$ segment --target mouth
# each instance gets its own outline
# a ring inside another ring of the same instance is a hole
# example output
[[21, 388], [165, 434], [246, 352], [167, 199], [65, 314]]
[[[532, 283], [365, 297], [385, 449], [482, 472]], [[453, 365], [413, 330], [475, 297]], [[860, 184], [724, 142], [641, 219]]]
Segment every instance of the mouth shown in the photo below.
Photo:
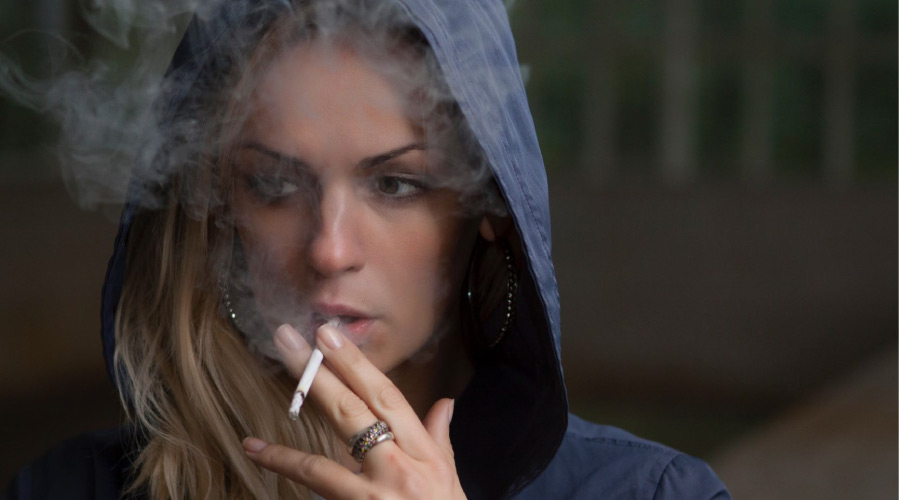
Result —
[[316, 303], [314, 307], [316, 328], [327, 322], [332, 318], [336, 318], [340, 323], [339, 327], [353, 342], [358, 344], [364, 341], [367, 337], [372, 325], [377, 318], [349, 306], [341, 304], [334, 304]]
[[339, 315], [335, 316], [341, 324], [346, 325], [351, 324], [355, 322], [366, 318], [358, 316], [350, 315]]

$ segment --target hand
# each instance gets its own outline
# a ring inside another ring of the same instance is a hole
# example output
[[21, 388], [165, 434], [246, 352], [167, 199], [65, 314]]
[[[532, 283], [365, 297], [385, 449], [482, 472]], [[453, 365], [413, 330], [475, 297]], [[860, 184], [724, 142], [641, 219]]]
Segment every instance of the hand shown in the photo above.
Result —
[[[329, 366], [321, 366], [308, 396], [324, 412], [343, 443], [381, 419], [388, 424], [395, 438], [374, 446], [366, 455], [359, 476], [331, 459], [249, 437], [243, 443], [247, 455], [254, 463], [308, 487], [322, 497], [331, 500], [363, 498], [406, 499], [464, 499], [465, 495], [459, 483], [449, 436], [449, 426], [453, 408], [453, 400], [441, 399], [434, 404], [422, 422], [396, 386], [366, 358], [364, 354], [336, 328], [324, 325], [318, 329], [317, 344]], [[290, 372], [299, 379], [312, 351], [308, 344], [290, 325], [284, 325], [276, 332], [276, 343]]]

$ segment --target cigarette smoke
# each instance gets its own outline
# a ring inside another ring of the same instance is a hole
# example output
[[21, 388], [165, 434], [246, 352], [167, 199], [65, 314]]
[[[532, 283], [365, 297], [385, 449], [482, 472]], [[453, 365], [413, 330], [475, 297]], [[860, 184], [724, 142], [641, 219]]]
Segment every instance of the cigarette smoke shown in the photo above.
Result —
[[[74, 68], [42, 79], [28, 75], [10, 52], [0, 52], [0, 91], [18, 103], [52, 117], [59, 126], [58, 158], [63, 178], [76, 201], [87, 209], [128, 201], [140, 210], [164, 210], [175, 196], [191, 218], [213, 220], [223, 232], [235, 226], [228, 209], [228, 188], [233, 184], [216, 165], [249, 114], [245, 105], [260, 72], [265, 71], [265, 57], [259, 57], [259, 42], [276, 23], [291, 17], [290, 30], [279, 43], [285, 46], [313, 38], [351, 46], [410, 95], [416, 96], [415, 120], [425, 118], [426, 142], [439, 144], [443, 166], [438, 177], [441, 186], [459, 192], [466, 215], [490, 213], [505, 215], [505, 207], [491, 181], [491, 170], [464, 119], [431, 51], [407, 37], [413, 24], [403, 7], [389, 1], [322, 0], [314, 2], [194, 0], [80, 0], [80, 14], [97, 33], [131, 58], [126, 66], [103, 60], [87, 60], [59, 37], [46, 36], [56, 47], [52, 68]], [[269, 322], [276, 320], [303, 327], [317, 320], [304, 306], [299, 292], [288, 286], [271, 284], [275, 289], [260, 291], [237, 241], [218, 259], [227, 264], [227, 283], [238, 325], [251, 349], [276, 358]], [[513, 81], [480, 65], [480, 43], [459, 43], [463, 51], [457, 54], [468, 72], [486, 72], [479, 81], [489, 82], [502, 101], [479, 111], [488, 116], [488, 124], [504, 121], [502, 96], [518, 91], [520, 74]], [[166, 72], [175, 45], [186, 25], [191, 44], [183, 44]], [[464, 28], [454, 36], [478, 40], [477, 25]], [[398, 43], [415, 46], [414, 61], [395, 50]], [[270, 297], [264, 307], [254, 297]]]

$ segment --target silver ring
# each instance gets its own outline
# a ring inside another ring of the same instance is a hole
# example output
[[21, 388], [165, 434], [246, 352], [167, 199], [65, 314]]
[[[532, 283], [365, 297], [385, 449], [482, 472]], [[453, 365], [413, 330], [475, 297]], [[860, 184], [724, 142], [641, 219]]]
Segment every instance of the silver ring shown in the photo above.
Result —
[[383, 442], [394, 439], [394, 436], [386, 422], [379, 420], [374, 424], [356, 435], [348, 441], [351, 456], [359, 463], [363, 462], [367, 453], [375, 446]]

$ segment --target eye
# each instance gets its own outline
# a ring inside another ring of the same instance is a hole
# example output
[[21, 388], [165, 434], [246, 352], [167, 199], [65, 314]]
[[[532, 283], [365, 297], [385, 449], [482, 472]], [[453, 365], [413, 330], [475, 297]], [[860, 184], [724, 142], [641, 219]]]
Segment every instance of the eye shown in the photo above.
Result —
[[270, 175], [258, 174], [247, 176], [245, 180], [246, 185], [256, 197], [265, 202], [270, 202], [280, 200], [288, 197], [299, 191], [300, 187], [297, 181], [283, 177]]
[[381, 194], [391, 198], [405, 198], [415, 196], [422, 193], [426, 188], [420, 181], [398, 176], [385, 175], [375, 178], [375, 189]]

